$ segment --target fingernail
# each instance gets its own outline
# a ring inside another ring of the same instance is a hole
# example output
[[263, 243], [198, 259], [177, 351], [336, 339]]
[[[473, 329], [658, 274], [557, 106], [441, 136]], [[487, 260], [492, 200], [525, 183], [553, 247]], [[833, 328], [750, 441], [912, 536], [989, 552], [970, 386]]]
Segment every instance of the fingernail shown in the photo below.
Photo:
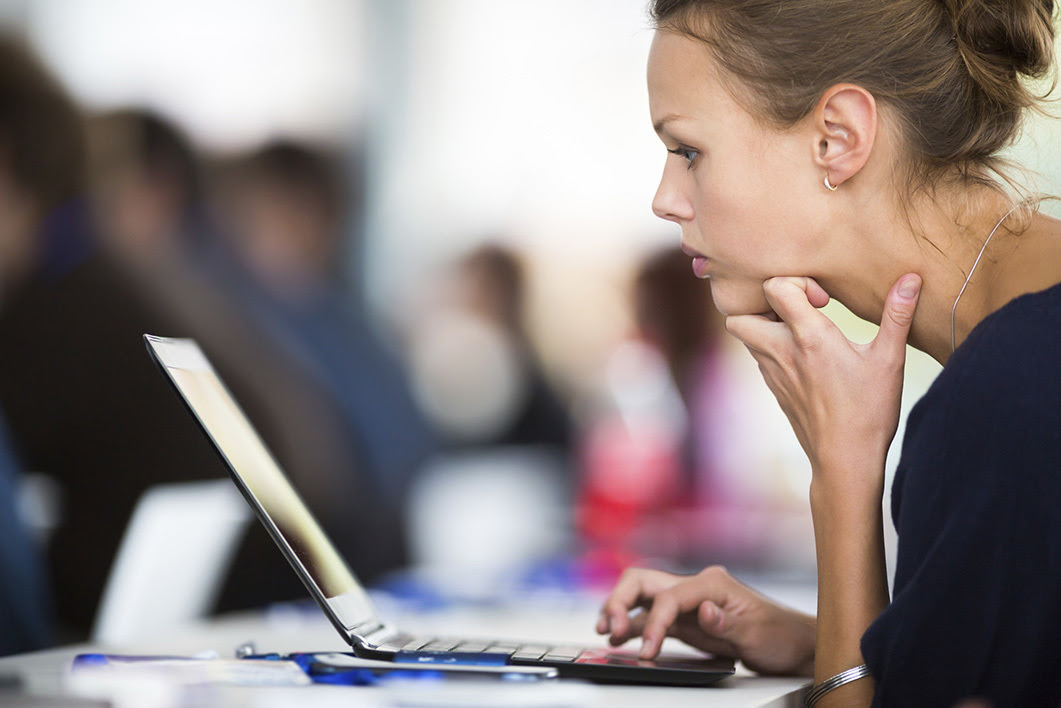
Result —
[[912, 300], [918, 295], [921, 284], [920, 278], [916, 277], [906, 278], [900, 285], [898, 291], [899, 296], [907, 300]]

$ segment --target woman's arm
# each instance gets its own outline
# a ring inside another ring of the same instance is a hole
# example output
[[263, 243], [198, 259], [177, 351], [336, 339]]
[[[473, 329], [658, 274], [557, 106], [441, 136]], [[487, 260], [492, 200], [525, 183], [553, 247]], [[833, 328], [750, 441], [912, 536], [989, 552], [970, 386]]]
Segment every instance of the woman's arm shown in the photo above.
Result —
[[[851, 343], [818, 309], [830, 299], [816, 282], [808, 278], [774, 278], [764, 284], [764, 291], [776, 317], [753, 315], [728, 317], [727, 328], [746, 345], [759, 364], [765, 380], [790, 421], [812, 465], [811, 507], [814, 523], [819, 580], [815, 678], [816, 684], [863, 663], [860, 647], [861, 636], [888, 603], [881, 512], [885, 457], [897, 429], [906, 343], [921, 284], [920, 276], [904, 275], [888, 293], [878, 338], [866, 345]], [[823, 697], [819, 705], [869, 705], [873, 696], [872, 680], [863, 679], [843, 686]]]
[[[816, 685], [841, 672], [864, 663], [860, 648], [860, 640], [865, 631], [888, 603], [888, 597], [882, 529], [881, 492], [822, 488], [829, 484], [818, 481], [841, 476], [821, 470], [816, 472], [810, 495], [815, 537], [818, 572], [818, 616], [814, 678]], [[851, 705], [870, 705], [873, 695], [873, 680], [863, 679], [841, 687], [823, 697], [818, 706]], [[883, 478], [883, 468], [875, 476]], [[873, 470], [867, 470], [867, 477], [873, 476]]]

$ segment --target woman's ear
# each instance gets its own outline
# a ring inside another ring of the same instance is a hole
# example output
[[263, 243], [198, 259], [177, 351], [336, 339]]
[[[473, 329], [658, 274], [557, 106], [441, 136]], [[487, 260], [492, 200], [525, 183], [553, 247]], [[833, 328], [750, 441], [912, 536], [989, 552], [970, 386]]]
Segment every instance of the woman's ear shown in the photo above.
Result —
[[813, 112], [814, 154], [815, 163], [824, 171], [829, 183], [835, 187], [855, 176], [863, 167], [869, 158], [876, 138], [878, 113], [874, 97], [863, 88], [852, 84], [837, 84], [826, 90], [819, 100]]

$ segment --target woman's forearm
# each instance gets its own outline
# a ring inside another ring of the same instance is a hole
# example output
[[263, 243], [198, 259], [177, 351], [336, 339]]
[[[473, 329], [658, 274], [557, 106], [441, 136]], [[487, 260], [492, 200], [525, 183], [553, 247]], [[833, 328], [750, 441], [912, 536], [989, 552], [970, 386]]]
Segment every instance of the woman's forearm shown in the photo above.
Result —
[[[860, 647], [861, 636], [889, 602], [883, 540], [882, 483], [868, 490], [856, 484], [848, 486], [838, 480], [884, 479], [881, 470], [853, 471], [815, 470], [810, 495], [815, 537], [818, 572], [818, 608], [815, 662], [815, 683], [819, 683], [841, 672], [864, 663]], [[841, 687], [823, 697], [818, 706], [869, 705], [873, 695], [873, 680], [863, 679]]]
[[[763, 283], [763, 292], [776, 318], [759, 315], [728, 315], [727, 329], [747, 346], [812, 463], [811, 495], [820, 588], [814, 675], [820, 681], [862, 664], [860, 637], [888, 603], [881, 510], [886, 454], [898, 426], [906, 345], [921, 284], [920, 275], [910, 273], [899, 278], [888, 293], [877, 337], [869, 344], [853, 344], [819, 309], [829, 297], [813, 277], [775, 277]], [[868, 703], [874, 689], [869, 680], [861, 679], [835, 691], [823, 705]]]

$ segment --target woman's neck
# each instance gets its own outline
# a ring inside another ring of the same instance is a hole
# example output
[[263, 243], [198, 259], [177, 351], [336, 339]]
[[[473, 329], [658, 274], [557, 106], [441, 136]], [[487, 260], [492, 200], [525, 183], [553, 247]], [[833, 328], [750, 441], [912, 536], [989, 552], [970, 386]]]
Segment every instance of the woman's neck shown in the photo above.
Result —
[[[922, 276], [923, 286], [908, 343], [945, 364], [953, 351], [951, 312], [971, 270], [972, 274], [954, 312], [954, 346], [959, 345], [981, 320], [1017, 296], [1061, 282], [1061, 222], [1038, 213], [1030, 216], [1021, 208], [1006, 216], [1013, 205], [994, 193], [968, 198], [930, 201], [904, 209], [880, 203], [859, 203], [858, 218], [847, 219], [846, 237], [837, 240], [837, 261], [820, 280], [827, 291], [861, 318], [880, 323], [887, 292], [902, 275], [913, 272]], [[995, 226], [999, 226], [974, 271], [973, 264]]]
[[[1026, 222], [1026, 229], [1014, 235], [1009, 234], [997, 246], [992, 242], [985, 252], [983, 261], [970, 281], [969, 289], [976, 284], [981, 295], [979, 306], [984, 315], [963, 328], [960, 317], [958, 327], [959, 336], [966, 334], [984, 317], [999, 309], [1015, 298], [1025, 294], [1042, 291], [1061, 282], [1061, 221], [1045, 214], [1033, 213]], [[987, 273], [981, 278], [979, 270], [987, 265]]]

